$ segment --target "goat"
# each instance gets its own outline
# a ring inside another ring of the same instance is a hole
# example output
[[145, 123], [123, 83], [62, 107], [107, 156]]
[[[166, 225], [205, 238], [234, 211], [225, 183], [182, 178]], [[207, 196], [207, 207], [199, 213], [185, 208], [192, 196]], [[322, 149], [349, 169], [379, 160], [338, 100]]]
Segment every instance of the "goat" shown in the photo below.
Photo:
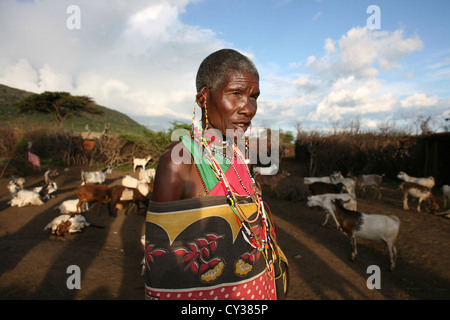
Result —
[[16, 195], [19, 190], [23, 189], [23, 187], [21, 187], [12, 180], [9, 182], [7, 187], [10, 193], [11, 199]]
[[33, 191], [38, 193], [44, 202], [50, 199], [50, 198], [54, 198], [54, 195], [53, 195], [57, 190], [58, 188], [56, 183], [54, 182], [50, 182], [46, 184], [46, 185], [34, 188]]
[[326, 225], [330, 216], [334, 219], [335, 222], [338, 229], [341, 229], [340, 223], [337, 221], [335, 213], [335, 207], [332, 203], [332, 200], [341, 199], [345, 201], [350, 201], [345, 203], [344, 202], [344, 207], [350, 210], [356, 211], [357, 207], [356, 196], [345, 193], [340, 193], [336, 194], [330, 193], [326, 193], [328, 194], [312, 195], [308, 197], [307, 202], [308, 207], [318, 206], [324, 209], [326, 213], [325, 221], [323, 222], [322, 226]]
[[49, 183], [53, 182], [53, 179], [60, 175], [57, 169], [48, 169], [44, 174], [44, 181], [47, 186]]
[[403, 210], [409, 210], [408, 201], [408, 195], [414, 198], [418, 198], [418, 202], [417, 211], [421, 213], [421, 203], [425, 200], [427, 200], [427, 208], [432, 212], [439, 209], [439, 205], [437, 204], [433, 195], [429, 188], [419, 184], [411, 182], [405, 182], [400, 185], [400, 189], [404, 191], [403, 206]]
[[39, 193], [31, 190], [19, 189], [19, 187], [15, 182], [9, 181], [8, 188], [11, 194], [11, 201], [7, 202], [12, 206], [16, 206], [21, 207], [29, 205], [43, 205], [44, 203]]
[[98, 205], [98, 215], [100, 215], [100, 210], [102, 202], [106, 204], [110, 201], [110, 191], [108, 187], [104, 185], [85, 185], [83, 186], [79, 186], [75, 191], [75, 193], [78, 198], [77, 209], [77, 213], [81, 213], [81, 208], [84, 203], [89, 203], [96, 202]]
[[148, 183], [144, 180], [139, 180], [127, 174], [122, 180], [122, 185], [126, 187], [132, 188], [136, 188], [140, 191], [143, 196], [147, 196], [150, 191], [149, 184], [151, 183]]
[[349, 177], [353, 178], [355, 180], [356, 186], [358, 189], [362, 190], [362, 191], [365, 197], [366, 193], [366, 187], [371, 187], [375, 189], [374, 199], [378, 196], [378, 198], [380, 201], [382, 196], [380, 187], [382, 182], [382, 178], [386, 175], [384, 174], [380, 175], [376, 174], [361, 175], [355, 176], [350, 173], [349, 172]]
[[148, 169], [139, 171], [139, 180], [143, 180], [148, 183], [154, 181], [156, 173], [156, 169], [154, 168], [150, 168]]
[[336, 178], [343, 178], [343, 177], [340, 171], [336, 172], [333, 172], [330, 176], [318, 177], [304, 177], [304, 184], [311, 184], [315, 182], [319, 182], [332, 183], [331, 178], [332, 176]]
[[45, 230], [51, 229], [51, 233], [59, 236], [65, 234], [63, 233], [68, 232], [71, 234], [77, 232], [81, 232], [85, 227], [91, 225], [86, 220], [84, 216], [79, 214], [69, 215], [65, 214], [57, 217], [52, 220], [44, 229]]
[[19, 190], [22, 190], [25, 183], [25, 179], [14, 175], [7, 185], [7, 187], [10, 193], [11, 199], [16, 195]]
[[11, 178], [10, 184], [11, 183], [13, 183], [17, 185], [18, 189], [23, 189], [25, 182], [25, 178], [14, 175]]
[[443, 198], [444, 202], [443, 207], [446, 208], [447, 208], [447, 201], [450, 201], [450, 186], [448, 185], [444, 185], [441, 187], [443, 194]]
[[331, 194], [336, 194], [346, 192], [345, 186], [341, 183], [335, 184], [323, 182], [317, 181], [319, 182], [313, 182], [313, 183], [309, 185], [309, 189], [312, 195]]
[[344, 185], [346, 189], [349, 194], [355, 194], [355, 182], [352, 178], [348, 177], [344, 178], [339, 178], [335, 176], [331, 175], [330, 177], [331, 179], [331, 183], [335, 184], [340, 183], [344, 184]]
[[39, 194], [39, 193], [29, 190], [22, 189], [17, 192], [14, 196], [10, 202], [11, 207], [12, 206], [16, 206], [21, 207], [29, 205], [43, 205], [44, 203]]
[[286, 171], [282, 171], [282, 172], [275, 175], [265, 175], [257, 174], [255, 177], [255, 181], [258, 185], [259, 189], [262, 190], [262, 186], [270, 186], [272, 191], [274, 191], [278, 184], [280, 180], [286, 177], [290, 176], [290, 173]]
[[[77, 205], [79, 201], [78, 199], [69, 199], [71, 200], [66, 200], [64, 201], [59, 205], [54, 208], [55, 210], [59, 209], [60, 210], [60, 214], [69, 214], [76, 213], [78, 212]], [[81, 212], [86, 212], [88, 209], [88, 202], [84, 202], [81, 208]]]
[[146, 166], [146, 164], [153, 158], [149, 155], [144, 158], [137, 158], [133, 157], [133, 172], [135, 172], [135, 169], [140, 166], [141, 166], [144, 171]]
[[139, 190], [135, 188], [131, 188], [119, 185], [117, 185], [110, 188], [110, 193], [109, 214], [115, 216], [117, 215], [117, 206], [118, 204], [123, 206], [124, 204], [135, 203], [139, 208], [139, 203], [143, 203], [146, 209], [149, 203], [149, 199], [143, 195]]
[[434, 187], [435, 183], [435, 181], [434, 177], [430, 176], [428, 177], [418, 178], [409, 176], [409, 175], [402, 171], [401, 170], [397, 176], [397, 178], [402, 180], [406, 182], [410, 182], [418, 184], [426, 187], [430, 189], [430, 190]]
[[343, 205], [344, 201], [340, 199], [336, 199], [331, 202], [335, 206], [336, 212], [335, 210], [336, 217], [344, 231], [350, 239], [351, 245], [351, 260], [355, 260], [357, 253], [357, 243], [356, 238], [359, 237], [367, 240], [382, 241], [386, 244], [389, 253], [390, 261], [390, 271], [394, 270], [397, 258], [397, 250], [395, 246], [396, 239], [399, 232], [400, 220], [397, 216], [391, 216], [375, 214], [367, 214], [357, 211], [348, 210]]
[[252, 172], [253, 170], [254, 175], [260, 174], [263, 175], [273, 175], [277, 173], [279, 169], [278, 165], [276, 164], [272, 164], [271, 166], [267, 167], [256, 167], [258, 166], [253, 167]]
[[105, 182], [106, 178], [106, 176], [112, 172], [112, 170], [111, 166], [109, 166], [100, 171], [81, 171], [81, 177], [82, 183], [81, 182], [82, 187], [83, 185], [91, 183], [92, 184], [97, 184], [95, 183], [101, 184]]

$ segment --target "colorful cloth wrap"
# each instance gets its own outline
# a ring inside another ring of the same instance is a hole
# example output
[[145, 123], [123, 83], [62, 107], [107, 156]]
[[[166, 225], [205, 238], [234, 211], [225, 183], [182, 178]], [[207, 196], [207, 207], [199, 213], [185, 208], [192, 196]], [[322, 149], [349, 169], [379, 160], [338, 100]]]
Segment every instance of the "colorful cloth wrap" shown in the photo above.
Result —
[[[150, 202], [146, 218], [145, 239], [145, 289], [146, 299], [178, 300], [239, 300], [243, 299], [268, 300], [285, 298], [287, 287], [287, 260], [278, 247], [269, 264], [260, 251], [254, 248], [244, 239], [235, 215], [224, 195], [210, 195], [206, 196], [167, 202]], [[250, 220], [254, 220], [257, 213], [257, 207], [250, 197], [240, 197], [239, 201], [241, 209]], [[261, 230], [261, 219], [259, 218], [251, 224], [256, 236]], [[210, 184], [205, 180], [205, 185], [209, 185], [208, 189], [213, 190], [217, 185]], [[232, 174], [233, 170], [229, 168], [226, 172]]]

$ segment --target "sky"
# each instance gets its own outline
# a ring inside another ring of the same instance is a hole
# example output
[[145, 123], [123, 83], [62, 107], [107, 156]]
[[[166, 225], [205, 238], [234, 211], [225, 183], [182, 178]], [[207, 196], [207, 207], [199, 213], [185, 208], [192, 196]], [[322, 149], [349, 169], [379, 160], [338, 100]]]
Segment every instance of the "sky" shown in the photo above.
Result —
[[46, 91], [67, 91], [75, 95], [88, 95], [101, 105], [124, 113], [152, 130], [167, 130], [173, 121], [190, 123], [194, 109], [196, 72], [202, 60], [214, 51], [224, 48], [233, 48], [250, 57], [259, 70], [261, 95], [258, 99], [258, 109], [252, 127], [266, 127], [295, 133], [297, 129], [325, 131], [357, 124], [361, 130], [377, 130], [391, 128], [416, 132], [420, 121], [430, 117], [429, 125], [433, 131], [441, 131], [450, 125], [445, 119], [450, 117], [450, 0], [394, 0], [175, 0], [0, 0], [0, 84], [38, 93]]

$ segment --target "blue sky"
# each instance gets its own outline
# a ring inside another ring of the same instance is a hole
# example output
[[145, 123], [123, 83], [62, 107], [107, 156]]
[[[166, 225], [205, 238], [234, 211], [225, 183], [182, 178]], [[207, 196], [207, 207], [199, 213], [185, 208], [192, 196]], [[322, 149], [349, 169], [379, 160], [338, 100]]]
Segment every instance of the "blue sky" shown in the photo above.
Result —
[[[34, 92], [62, 91], [91, 96], [98, 103], [125, 113], [153, 130], [166, 130], [174, 120], [190, 123], [195, 93], [195, 74], [202, 59], [212, 52], [224, 47], [234, 48], [250, 56], [260, 71], [261, 96], [254, 126], [295, 131], [298, 125], [305, 130], [326, 130], [345, 127], [357, 120], [364, 131], [388, 127], [416, 132], [418, 119], [431, 117], [430, 126], [438, 132], [450, 124], [444, 120], [450, 116], [450, 23], [448, 18], [450, 1], [306, 0], [170, 0], [166, 1], [122, 0], [98, 1], [78, 0], [2, 0], [0, 6], [0, 83]], [[367, 20], [373, 13], [366, 13], [370, 4], [379, 6], [380, 29], [367, 29]], [[67, 20], [79, 17], [79, 28], [68, 28]], [[77, 17], [66, 9], [75, 4], [79, 10]]]

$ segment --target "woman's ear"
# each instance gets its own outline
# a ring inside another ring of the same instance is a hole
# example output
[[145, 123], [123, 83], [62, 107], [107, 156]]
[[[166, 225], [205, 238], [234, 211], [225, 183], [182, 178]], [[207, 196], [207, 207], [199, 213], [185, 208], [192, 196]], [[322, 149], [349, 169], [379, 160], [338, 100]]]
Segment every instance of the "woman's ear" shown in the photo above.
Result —
[[199, 107], [204, 107], [206, 103], [207, 104], [209, 97], [210, 90], [209, 89], [207, 86], [203, 86], [197, 94], [196, 97], [196, 101]]

